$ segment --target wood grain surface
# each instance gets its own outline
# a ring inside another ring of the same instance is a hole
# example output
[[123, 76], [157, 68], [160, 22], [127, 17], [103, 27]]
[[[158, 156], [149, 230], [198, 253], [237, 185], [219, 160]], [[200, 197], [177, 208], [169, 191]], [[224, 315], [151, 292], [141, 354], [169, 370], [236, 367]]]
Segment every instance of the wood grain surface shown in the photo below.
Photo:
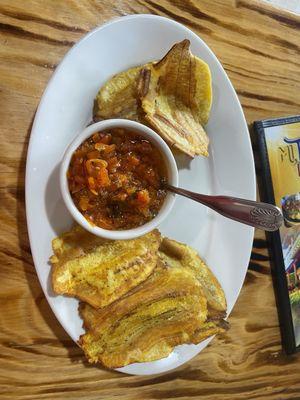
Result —
[[300, 109], [300, 17], [253, 0], [64, 0], [0, 0], [0, 52], [1, 99], [0, 132], [1, 136], [0, 157], [1, 167], [0, 178], [0, 264], [0, 399], [177, 399], [300, 399], [300, 356], [286, 356], [281, 349], [279, 328], [264, 234], [257, 231], [248, 273], [238, 301], [229, 319], [231, 328], [226, 335], [213, 341], [201, 354], [185, 365], [164, 375], [144, 377], [129, 376], [88, 365], [79, 349], [62, 329], [48, 306], [38, 281], [31, 256], [26, 225], [24, 197], [24, 182], [25, 162], [32, 121], [42, 93], [52, 73], [69, 48], [88, 31], [113, 17], [136, 13], [149, 13], [161, 15], [177, 20], [193, 30], [207, 42], [224, 66], [236, 89], [242, 104], [249, 124], [258, 119], [297, 114]]

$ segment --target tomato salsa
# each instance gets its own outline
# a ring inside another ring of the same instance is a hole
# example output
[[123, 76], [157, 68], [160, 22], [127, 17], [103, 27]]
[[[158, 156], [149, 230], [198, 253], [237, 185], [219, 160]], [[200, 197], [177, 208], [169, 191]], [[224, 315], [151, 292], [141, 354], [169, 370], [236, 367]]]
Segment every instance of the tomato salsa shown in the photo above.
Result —
[[166, 196], [166, 192], [162, 187], [162, 183], [166, 178], [166, 168], [161, 154], [153, 144], [138, 134], [121, 128], [115, 128], [110, 130], [96, 133], [81, 144], [73, 154], [67, 174], [69, 189], [75, 205], [89, 222], [104, 229], [115, 230], [131, 229], [142, 225], [154, 218], [158, 213]]

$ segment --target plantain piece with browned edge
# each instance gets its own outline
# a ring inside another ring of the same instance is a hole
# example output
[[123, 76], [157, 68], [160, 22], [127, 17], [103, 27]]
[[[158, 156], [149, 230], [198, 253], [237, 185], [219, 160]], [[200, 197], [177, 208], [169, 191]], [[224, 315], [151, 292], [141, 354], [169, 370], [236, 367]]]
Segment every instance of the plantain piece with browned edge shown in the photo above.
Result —
[[208, 138], [203, 128], [208, 121], [212, 102], [212, 89], [210, 69], [205, 62], [191, 53], [189, 40], [186, 39], [174, 45], [164, 57], [158, 62], [153, 62], [140, 66], [134, 67], [115, 75], [102, 86], [96, 97], [94, 105], [94, 120], [98, 120], [110, 118], [128, 118], [148, 125], [156, 130], [170, 145], [191, 156], [198, 155], [208, 156]]
[[156, 230], [136, 239], [115, 241], [103, 239], [89, 233], [77, 225], [70, 231], [53, 240], [52, 245], [54, 254], [50, 259], [52, 266], [52, 284], [54, 293], [74, 296], [88, 303], [97, 308], [105, 306], [115, 301], [147, 278], [153, 271], [157, 263], [158, 255], [158, 249], [161, 239], [160, 232]]
[[[121, 367], [134, 362], [144, 362], [157, 360], [166, 357], [171, 353], [175, 346], [186, 343], [198, 343], [212, 335], [223, 332], [229, 326], [223, 319], [226, 306], [224, 295], [217, 281], [209, 270], [196, 253], [191, 251], [189, 247], [174, 241], [170, 247], [169, 239], [164, 239], [163, 245], [160, 249], [158, 264], [156, 268], [149, 278], [122, 298], [106, 307], [98, 310], [84, 303], [80, 304], [80, 313], [83, 319], [86, 333], [80, 337], [79, 343], [91, 363], [98, 362], [109, 368]], [[211, 296], [214, 292], [218, 298], [215, 304]], [[217, 312], [209, 312], [212, 307]], [[207, 293], [210, 299], [205, 298]]]
[[191, 247], [187, 245], [168, 238], [164, 236], [159, 249], [159, 259], [167, 265], [175, 267], [179, 267], [179, 266], [192, 272], [201, 285], [204, 294], [208, 303], [209, 315], [219, 318], [225, 318], [227, 306], [224, 292], [220, 284], [217, 279], [205, 263], [199, 256], [197, 252]]
[[79, 343], [90, 362], [99, 362], [109, 368], [118, 368], [136, 362], [143, 362], [156, 360], [168, 356], [176, 345], [194, 342], [194, 334], [206, 320], [207, 314], [206, 300], [203, 295], [201, 287], [190, 272], [182, 269], [159, 266], [151, 276], [134, 291], [111, 305], [100, 310], [95, 309], [85, 304], [81, 304], [80, 311], [87, 333], [81, 336]]
[[208, 147], [209, 141], [203, 127], [208, 121], [212, 100], [211, 78], [210, 69], [206, 63], [191, 53], [189, 39], [174, 45], [166, 55], [157, 63], [146, 66], [141, 70], [138, 85], [139, 95], [141, 99], [141, 105], [145, 114], [145, 118], [151, 126], [155, 128], [162, 137], [171, 145], [191, 156], [198, 155], [208, 156]]
[[124, 118], [134, 120], [140, 122], [145, 122], [143, 116], [143, 112], [139, 104], [137, 88], [137, 82], [141, 68], [141, 66], [137, 66], [124, 71], [115, 75], [102, 86], [97, 95], [94, 102], [94, 106], [93, 117], [95, 121], [112, 118]]

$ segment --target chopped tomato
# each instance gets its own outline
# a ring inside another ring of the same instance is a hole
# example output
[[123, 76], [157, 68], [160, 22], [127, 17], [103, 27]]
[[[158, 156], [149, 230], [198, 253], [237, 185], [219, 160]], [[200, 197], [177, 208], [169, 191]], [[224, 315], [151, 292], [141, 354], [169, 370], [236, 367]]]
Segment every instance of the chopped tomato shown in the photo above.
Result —
[[95, 150], [94, 151], [88, 152], [86, 156], [89, 159], [97, 159], [100, 155], [99, 151]]
[[140, 190], [137, 194], [137, 200], [138, 204], [144, 206], [149, 204], [150, 200], [150, 198], [149, 193], [147, 189], [142, 189], [144, 190]]
[[101, 168], [98, 173], [97, 178], [97, 184], [102, 187], [106, 187], [110, 185], [111, 182], [109, 177], [108, 172], [106, 168]]

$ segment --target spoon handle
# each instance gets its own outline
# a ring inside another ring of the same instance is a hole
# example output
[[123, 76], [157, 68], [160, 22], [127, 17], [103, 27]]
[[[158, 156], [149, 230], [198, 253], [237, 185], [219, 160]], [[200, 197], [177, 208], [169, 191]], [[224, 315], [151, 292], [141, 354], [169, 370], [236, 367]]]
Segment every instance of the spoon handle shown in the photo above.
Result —
[[213, 196], [200, 194], [183, 189], [174, 187], [166, 184], [166, 188], [174, 193], [182, 195], [200, 203], [216, 211], [226, 217], [251, 226], [268, 231], [274, 231], [280, 228], [283, 221], [283, 217], [281, 211], [278, 207], [267, 203], [259, 202], [227, 196]]

